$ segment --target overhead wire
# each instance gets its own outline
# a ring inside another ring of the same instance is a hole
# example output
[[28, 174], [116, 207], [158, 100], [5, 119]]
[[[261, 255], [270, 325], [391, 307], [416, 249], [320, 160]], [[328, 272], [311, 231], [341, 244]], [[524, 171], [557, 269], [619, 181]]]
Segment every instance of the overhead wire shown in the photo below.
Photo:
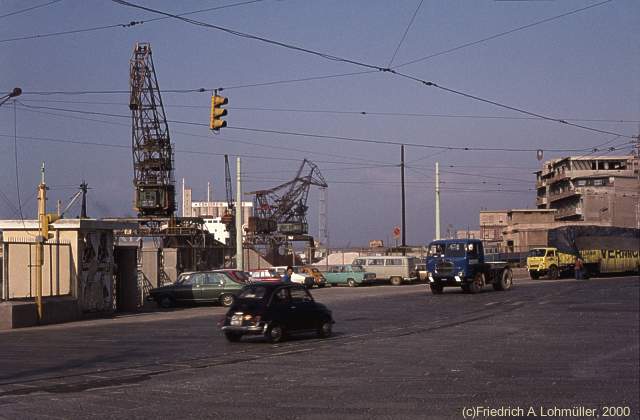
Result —
[[[146, 20], [134, 20], [124, 23], [97, 26], [79, 29], [75, 29], [50, 33], [29, 35], [18, 37], [4, 39], [0, 39], [0, 43], [2, 43], [34, 39], [39, 39], [72, 34], [91, 32], [115, 28], [128, 28], [146, 23], [149, 23], [167, 19], [170, 17], [160, 17]], [[260, 2], [265, 0], [250, 0], [248, 1], [231, 4], [192, 11], [179, 14], [178, 16], [184, 16], [232, 7], [240, 6], [248, 4]]]
[[387, 67], [391, 67], [392, 64], [395, 59], [398, 52], [401, 46], [405, 40], [408, 33], [423, 3], [423, 0], [419, 0], [418, 6], [416, 8], [406, 28], [400, 41], [396, 47], [392, 56], [388, 64], [387, 63]]
[[[519, 108], [450, 88], [446, 87], [442, 85], [400, 72], [391, 68], [370, 64], [356, 60], [329, 54], [287, 43], [255, 35], [184, 17], [147, 7], [135, 4], [124, 0], [110, 0], [114, 3], [155, 13], [180, 20], [193, 25], [218, 30], [239, 37], [250, 39], [323, 58], [331, 61], [342, 62], [399, 76], [419, 83], [423, 86], [430, 87], [434, 87], [443, 91], [520, 113], [582, 129], [605, 134], [621, 135], [627, 137], [631, 136], [569, 122], [564, 120], [529, 111]], [[612, 1], [613, 0], [606, 0], [602, 4]]]
[[603, 5], [611, 2], [614, 0], [606, 0], [601, 2], [567, 12], [562, 14], [547, 18], [525, 25], [521, 26], [487, 37], [475, 41], [464, 43], [464, 44], [435, 53], [415, 59], [406, 62], [393, 67], [395, 69], [400, 68], [446, 54], [489, 41], [498, 38], [526, 29], [545, 23], [560, 19], [564, 17], [579, 13], [583, 11]]
[[16, 11], [7, 14], [1, 15], [0, 14], [0, 19], [3, 18], [16, 15], [19, 14], [29, 11], [48, 6], [59, 2], [63, 0], [54, 0], [46, 3], [34, 6]]

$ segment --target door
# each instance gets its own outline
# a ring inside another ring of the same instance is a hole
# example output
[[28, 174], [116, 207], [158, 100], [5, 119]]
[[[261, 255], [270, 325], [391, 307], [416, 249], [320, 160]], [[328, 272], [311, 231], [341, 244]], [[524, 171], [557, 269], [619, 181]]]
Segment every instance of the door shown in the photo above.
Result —
[[200, 289], [200, 299], [206, 301], [217, 301], [224, 289], [225, 283], [227, 280], [225, 275], [221, 273], [214, 273], [210, 272], [208, 273], [203, 273], [204, 277], [204, 281], [202, 286]]
[[199, 300], [200, 298], [200, 288], [204, 281], [204, 274], [200, 273], [194, 273], [185, 278], [180, 284], [176, 285], [174, 294], [176, 299], [176, 301], [183, 302]]
[[292, 305], [290, 293], [290, 287], [281, 287], [274, 292], [269, 305], [273, 321], [280, 324], [286, 329], [296, 329], [296, 314], [294, 305]]
[[317, 326], [316, 305], [308, 291], [304, 288], [297, 288], [291, 288], [290, 292], [291, 302], [291, 307], [294, 313], [294, 319], [292, 328], [300, 330], [315, 329]]

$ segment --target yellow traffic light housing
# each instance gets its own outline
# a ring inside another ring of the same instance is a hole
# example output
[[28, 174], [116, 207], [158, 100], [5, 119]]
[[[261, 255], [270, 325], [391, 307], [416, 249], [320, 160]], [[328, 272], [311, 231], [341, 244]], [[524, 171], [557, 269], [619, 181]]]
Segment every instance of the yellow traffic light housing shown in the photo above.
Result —
[[212, 130], [218, 130], [223, 127], [227, 125], [226, 121], [220, 118], [227, 115], [227, 110], [220, 106], [228, 104], [228, 98], [214, 94], [211, 98], [211, 105], [210, 128]]

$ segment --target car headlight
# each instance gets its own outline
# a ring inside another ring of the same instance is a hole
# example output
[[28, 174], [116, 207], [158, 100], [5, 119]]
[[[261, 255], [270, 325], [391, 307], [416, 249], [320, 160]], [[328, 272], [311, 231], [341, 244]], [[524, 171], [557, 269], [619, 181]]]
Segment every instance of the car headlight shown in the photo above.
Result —
[[463, 272], [465, 271], [459, 271], [458, 274], [458, 276], [463, 277], [465, 273]]

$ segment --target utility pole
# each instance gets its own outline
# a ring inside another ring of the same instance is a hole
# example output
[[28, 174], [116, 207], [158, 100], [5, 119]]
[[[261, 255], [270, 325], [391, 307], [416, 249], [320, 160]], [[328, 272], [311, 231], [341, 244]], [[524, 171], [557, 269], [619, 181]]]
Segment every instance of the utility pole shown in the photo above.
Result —
[[88, 185], [84, 180], [80, 185], [80, 189], [82, 193], [81, 211], [80, 218], [84, 219], [88, 218], [87, 214], [86, 193], [87, 195]]
[[401, 196], [401, 205], [402, 209], [401, 210], [402, 214], [401, 218], [402, 240], [401, 244], [402, 246], [402, 255], [406, 255], [406, 230], [405, 207], [405, 174], [404, 151], [404, 145], [401, 145]]
[[439, 164], [437, 161], [435, 164], [436, 171], [435, 180], [435, 196], [436, 194], [435, 201], [435, 239], [437, 240], [441, 238], [440, 229], [440, 195], [439, 172]]
[[237, 171], [236, 201], [235, 216], [236, 238], [236, 270], [243, 270], [244, 266], [243, 259], [243, 248], [242, 225], [243, 214], [241, 180], [241, 160], [238, 156], [236, 161]]

